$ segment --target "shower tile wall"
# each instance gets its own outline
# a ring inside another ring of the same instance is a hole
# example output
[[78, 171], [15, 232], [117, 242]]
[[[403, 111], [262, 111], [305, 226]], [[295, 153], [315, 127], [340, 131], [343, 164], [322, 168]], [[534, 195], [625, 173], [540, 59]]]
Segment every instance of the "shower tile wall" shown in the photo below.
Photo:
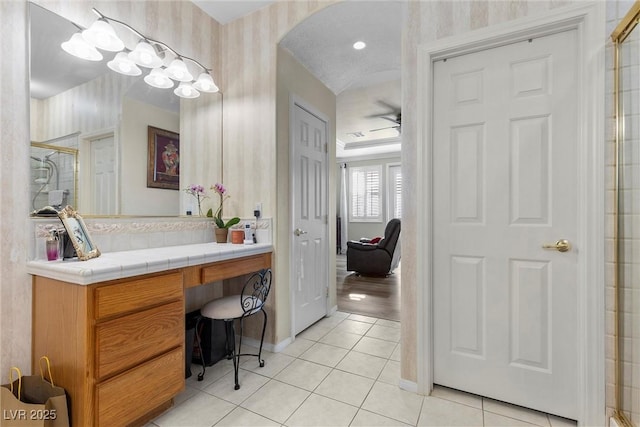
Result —
[[[621, 220], [620, 229], [621, 244], [619, 255], [620, 260], [618, 309], [620, 322], [619, 326], [618, 355], [620, 362], [620, 373], [621, 383], [619, 391], [619, 405], [628, 419], [635, 425], [640, 425], [640, 268], [640, 187], [640, 31], [636, 28], [622, 45], [621, 53], [622, 75], [621, 84], [623, 104], [624, 128], [624, 136], [621, 151], [620, 205], [619, 212]], [[618, 9], [618, 15], [623, 14], [627, 11]]]
[[[63, 205], [69, 204], [75, 206], [76, 202], [75, 196], [77, 191], [76, 166], [76, 159], [74, 155], [50, 149], [35, 147], [31, 147], [31, 156], [38, 158], [47, 158], [55, 164], [59, 176], [56, 176], [54, 171], [51, 171], [52, 176], [48, 184], [38, 182], [38, 179], [43, 179], [48, 177], [47, 172], [42, 170], [43, 165], [47, 169], [52, 167], [44, 163], [39, 164], [36, 160], [31, 160], [31, 210], [34, 210], [50, 204], [48, 196], [50, 191], [55, 190], [66, 190], [68, 193], [63, 201]], [[59, 147], [78, 149], [78, 142], [77, 133], [64, 137], [42, 142], [48, 144]]]

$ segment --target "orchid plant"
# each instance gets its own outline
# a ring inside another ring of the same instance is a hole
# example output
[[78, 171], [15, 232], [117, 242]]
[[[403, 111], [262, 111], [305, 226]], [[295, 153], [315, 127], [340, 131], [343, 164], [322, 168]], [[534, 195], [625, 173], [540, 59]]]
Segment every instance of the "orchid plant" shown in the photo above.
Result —
[[220, 197], [220, 203], [218, 209], [213, 213], [211, 208], [207, 213], [207, 217], [213, 217], [215, 223], [217, 227], [223, 229], [227, 229], [236, 224], [240, 223], [240, 218], [236, 217], [231, 218], [225, 223], [222, 218], [222, 214], [223, 202], [230, 197], [226, 192], [226, 188], [220, 183], [216, 183], [215, 185], [211, 186], [211, 189], [215, 191]]
[[198, 206], [198, 211], [200, 216], [202, 216], [201, 201], [208, 197], [205, 191], [204, 187], [202, 185], [192, 184], [185, 189], [185, 192], [192, 195], [196, 198]]

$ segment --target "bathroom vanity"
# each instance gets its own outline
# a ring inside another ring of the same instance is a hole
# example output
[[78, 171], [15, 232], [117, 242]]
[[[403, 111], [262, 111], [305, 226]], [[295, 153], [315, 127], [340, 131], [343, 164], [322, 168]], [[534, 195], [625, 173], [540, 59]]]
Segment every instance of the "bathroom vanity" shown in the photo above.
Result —
[[207, 243], [131, 251], [105, 253], [101, 257], [85, 261], [30, 261], [27, 270], [33, 275], [33, 300], [32, 359], [37, 361], [42, 354], [51, 358], [53, 374], [56, 384], [65, 388], [70, 398], [70, 415], [73, 426], [107, 426], [142, 425], [171, 406], [173, 397], [184, 389], [184, 341], [185, 289], [246, 274], [271, 266], [272, 245], [268, 244], [240, 245]]

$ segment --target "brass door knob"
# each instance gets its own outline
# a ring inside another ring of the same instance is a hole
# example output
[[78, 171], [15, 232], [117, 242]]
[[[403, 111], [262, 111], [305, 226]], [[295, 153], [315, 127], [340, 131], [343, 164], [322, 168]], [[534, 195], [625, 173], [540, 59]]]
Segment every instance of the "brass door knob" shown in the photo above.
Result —
[[571, 249], [571, 245], [569, 241], [565, 239], [560, 239], [562, 240], [559, 240], [553, 244], [544, 244], [541, 248], [556, 250], [560, 252], [566, 252], [570, 250]]

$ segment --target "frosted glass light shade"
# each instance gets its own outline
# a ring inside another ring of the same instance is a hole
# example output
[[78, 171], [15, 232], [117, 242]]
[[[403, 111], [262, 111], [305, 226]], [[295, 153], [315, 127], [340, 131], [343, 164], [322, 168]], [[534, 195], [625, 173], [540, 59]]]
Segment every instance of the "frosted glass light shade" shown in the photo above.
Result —
[[148, 84], [153, 87], [160, 88], [171, 88], [174, 84], [172, 80], [167, 77], [163, 69], [159, 68], [154, 68], [148, 75], [144, 77], [144, 81]]
[[113, 28], [109, 23], [103, 20], [97, 20], [87, 29], [82, 32], [82, 36], [90, 43], [99, 49], [115, 52], [120, 51], [124, 49], [124, 44], [120, 38], [118, 37]]
[[63, 50], [72, 55], [82, 59], [94, 61], [99, 61], [103, 59], [103, 55], [92, 45], [86, 41], [80, 33], [76, 33], [67, 41], [60, 44]]
[[132, 76], [137, 76], [142, 74], [142, 72], [138, 66], [131, 60], [130, 60], [125, 52], [119, 52], [114, 59], [108, 62], [107, 65], [110, 69], [117, 72], [121, 74]]
[[207, 73], [201, 73], [196, 81], [193, 85], [197, 90], [204, 92], [210, 93], [214, 93], [219, 91], [219, 89], [216, 84], [215, 84], [211, 75]]
[[188, 70], [185, 63], [180, 59], [174, 59], [165, 71], [168, 77], [174, 80], [182, 82], [189, 82], [193, 80], [193, 77]]
[[173, 92], [178, 96], [184, 98], [196, 98], [200, 96], [200, 93], [193, 87], [191, 83], [186, 82], [182, 82]]
[[145, 41], [140, 41], [134, 50], [128, 54], [129, 58], [137, 64], [137, 65], [149, 68], [156, 68], [162, 65], [163, 60], [157, 55], [156, 51], [153, 46], [149, 43]]

